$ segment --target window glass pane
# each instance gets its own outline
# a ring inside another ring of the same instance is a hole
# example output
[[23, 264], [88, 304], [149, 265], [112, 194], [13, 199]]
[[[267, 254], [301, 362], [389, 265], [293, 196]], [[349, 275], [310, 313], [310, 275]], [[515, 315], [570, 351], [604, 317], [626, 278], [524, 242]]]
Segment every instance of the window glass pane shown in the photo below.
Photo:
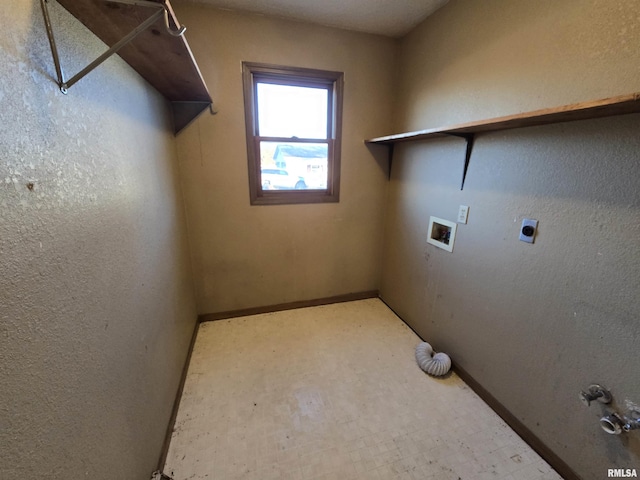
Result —
[[328, 90], [323, 88], [315, 88], [261, 83], [257, 83], [258, 123], [258, 132], [259, 136], [282, 137], [292, 137], [316, 139], [327, 139], [327, 124]]
[[321, 189], [327, 189], [328, 167], [328, 143], [285, 143], [260, 141], [261, 172], [261, 184], [263, 190]]

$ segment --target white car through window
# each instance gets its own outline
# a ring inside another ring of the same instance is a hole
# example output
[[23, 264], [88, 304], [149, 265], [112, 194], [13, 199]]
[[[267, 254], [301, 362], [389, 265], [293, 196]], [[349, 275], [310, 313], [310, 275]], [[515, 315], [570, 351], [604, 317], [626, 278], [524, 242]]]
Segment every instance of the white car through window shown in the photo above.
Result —
[[306, 189], [307, 186], [303, 177], [292, 175], [284, 169], [261, 169], [261, 182], [263, 190], [295, 189]]

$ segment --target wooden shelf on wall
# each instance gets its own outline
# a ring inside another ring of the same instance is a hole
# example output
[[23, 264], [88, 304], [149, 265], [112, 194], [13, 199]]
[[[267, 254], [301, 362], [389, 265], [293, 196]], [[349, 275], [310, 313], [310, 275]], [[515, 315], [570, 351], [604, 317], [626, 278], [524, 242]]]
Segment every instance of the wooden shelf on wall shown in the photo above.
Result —
[[640, 93], [635, 93], [600, 100], [568, 105], [560, 107], [538, 110], [530, 112], [443, 127], [379, 137], [366, 140], [367, 143], [376, 144], [392, 144], [400, 142], [414, 141], [447, 136], [458, 136], [465, 137], [479, 133], [573, 121], [598, 118], [633, 113], [640, 113]]
[[[212, 100], [199, 69], [184, 35], [177, 37], [167, 33], [163, 19], [159, 19], [155, 24], [140, 34], [130, 43], [120, 49], [117, 54], [164, 96], [171, 103], [175, 133], [179, 132], [205, 109], [211, 106]], [[150, 9], [146, 7], [114, 3], [102, 0], [57, 0], [60, 4], [110, 47], [150, 17]], [[170, 20], [176, 28], [179, 23], [168, 0], [166, 0]], [[158, 0], [151, 0], [156, 3], [163, 4]]]
[[507, 116], [431, 129], [402, 133], [369, 139], [364, 142], [370, 144], [388, 145], [390, 149], [389, 158], [390, 166], [393, 156], [393, 145], [397, 143], [432, 139], [453, 136], [464, 138], [466, 142], [466, 151], [461, 186], [463, 190], [468, 171], [475, 135], [480, 133], [574, 121], [592, 119], [634, 113], [640, 113], [640, 93], [635, 93], [600, 100], [580, 103]]

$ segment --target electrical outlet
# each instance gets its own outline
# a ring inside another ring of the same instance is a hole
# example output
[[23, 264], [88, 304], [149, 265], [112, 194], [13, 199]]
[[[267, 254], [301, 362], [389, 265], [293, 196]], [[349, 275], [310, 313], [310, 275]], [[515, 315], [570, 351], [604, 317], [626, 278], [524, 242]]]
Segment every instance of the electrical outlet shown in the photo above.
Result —
[[466, 224], [468, 219], [469, 207], [465, 205], [460, 205], [458, 215], [457, 222], [459, 223]]
[[523, 219], [520, 232], [519, 239], [522, 241], [529, 243], [534, 243], [534, 240], [537, 229], [538, 221], [533, 219]]

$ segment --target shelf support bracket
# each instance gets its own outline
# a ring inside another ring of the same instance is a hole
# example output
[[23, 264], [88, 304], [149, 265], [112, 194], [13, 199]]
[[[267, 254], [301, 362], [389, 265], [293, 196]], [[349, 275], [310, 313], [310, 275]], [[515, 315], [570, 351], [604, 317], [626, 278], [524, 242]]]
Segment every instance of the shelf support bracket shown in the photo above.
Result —
[[448, 135], [466, 139], [466, 146], [465, 159], [462, 179], [461, 186], [460, 190], [463, 190], [470, 162], [471, 155], [474, 143], [475, 137], [475, 133], [454, 133], [444, 132]]
[[395, 145], [396, 144], [392, 143], [388, 145], [388, 180], [391, 180], [394, 149]]
[[159, 3], [147, 0], [108, 0], [113, 3], [120, 3], [135, 6], [149, 7], [159, 9], [141, 24], [112, 46], [105, 52], [79, 72], [68, 80], [65, 81], [49, 15], [47, 4], [50, 0], [40, 0], [44, 18], [46, 31], [48, 36], [57, 75], [57, 82], [63, 94], [68, 94], [68, 89], [125, 46], [156, 22], [160, 17], [164, 15], [165, 25], [166, 30], [173, 36], [182, 36], [187, 28], [178, 24], [177, 29], [171, 27], [169, 19], [169, 10], [165, 2]]

